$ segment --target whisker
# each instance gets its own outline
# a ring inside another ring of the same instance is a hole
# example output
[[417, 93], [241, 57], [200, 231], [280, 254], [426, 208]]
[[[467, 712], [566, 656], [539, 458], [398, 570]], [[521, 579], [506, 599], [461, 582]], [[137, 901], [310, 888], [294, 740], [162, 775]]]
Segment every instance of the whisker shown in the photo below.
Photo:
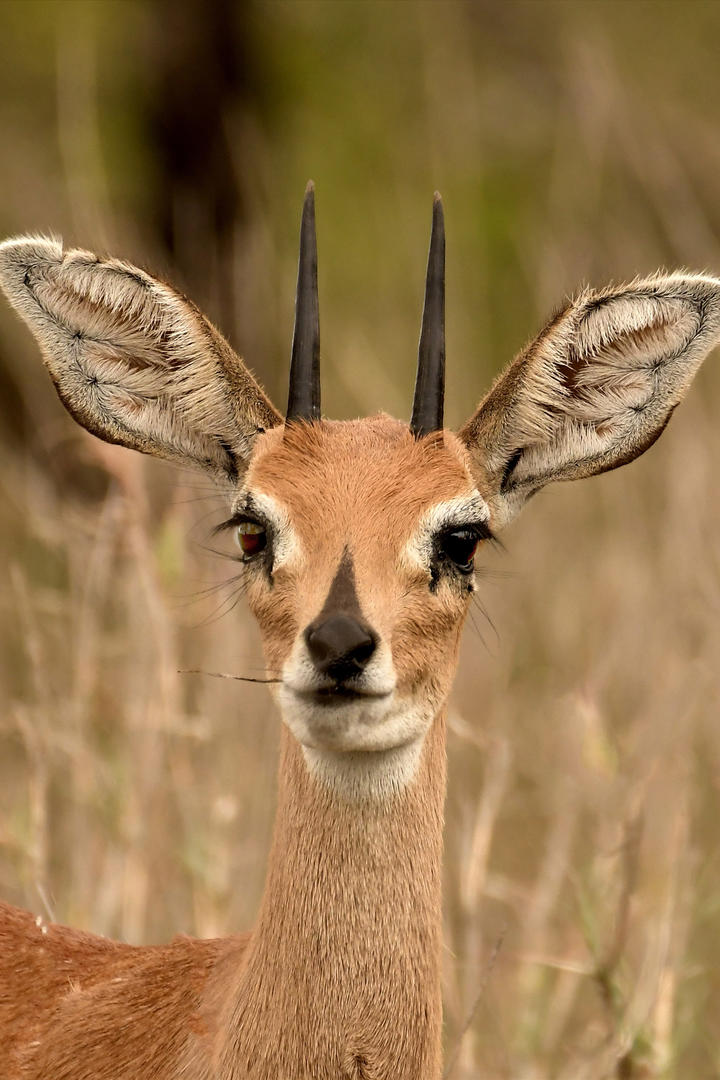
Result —
[[475, 593], [472, 599], [473, 605], [477, 607], [489, 627], [492, 631], [498, 645], [500, 642], [500, 635], [492, 618], [482, 602], [478, 594]]
[[243, 569], [241, 572], [225, 580], [209, 584], [205, 584], [198, 590], [184, 594], [178, 594], [175, 598], [176, 603], [187, 605], [215, 594], [227, 587], [231, 587], [237, 583], [242, 581], [245, 573]]
[[170, 500], [170, 505], [175, 506], [180, 506], [218, 498], [217, 494], [213, 493], [206, 493], [201, 495], [189, 496], [181, 498], [179, 497], [175, 497]]
[[493, 583], [497, 581], [511, 580], [519, 578], [521, 574], [518, 570], [486, 567], [476, 567], [475, 574], [485, 582]]
[[478, 624], [475, 614], [471, 606], [468, 612], [473, 629], [480, 641], [486, 652], [490, 652], [485, 638]]
[[212, 624], [231, 612], [237, 605], [247, 590], [248, 584], [247, 580], [241, 580], [236, 590], [219, 605], [217, 609], [197, 624], [195, 628], [203, 628]]

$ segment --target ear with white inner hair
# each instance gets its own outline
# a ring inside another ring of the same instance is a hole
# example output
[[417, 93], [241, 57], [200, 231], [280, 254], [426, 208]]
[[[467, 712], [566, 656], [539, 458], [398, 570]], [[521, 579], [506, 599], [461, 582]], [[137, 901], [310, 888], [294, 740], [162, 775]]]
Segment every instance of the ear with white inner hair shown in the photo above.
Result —
[[568, 305], [502, 374], [459, 435], [484, 486], [489, 484], [493, 524], [501, 528], [518, 512], [529, 497], [550, 481], [573, 479], [607, 471], [631, 461], [649, 448], [662, 432], [705, 356], [720, 339], [720, 281], [706, 275], [675, 274], [655, 276], [598, 292], [587, 290]]
[[246, 367], [221, 335], [191, 303], [171, 287], [132, 265], [79, 250], [65, 250], [57, 239], [24, 237], [0, 243], [0, 286], [37, 339], [61, 400], [79, 424], [104, 440], [164, 458], [204, 468], [221, 481], [233, 481], [244, 470], [257, 432], [281, 423], [281, 418]]

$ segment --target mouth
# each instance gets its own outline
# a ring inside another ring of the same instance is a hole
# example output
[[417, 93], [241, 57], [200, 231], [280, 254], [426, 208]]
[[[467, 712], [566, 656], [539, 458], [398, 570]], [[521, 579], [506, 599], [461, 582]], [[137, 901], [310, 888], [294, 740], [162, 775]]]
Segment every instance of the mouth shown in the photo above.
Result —
[[345, 703], [379, 700], [390, 696], [390, 692], [376, 692], [358, 689], [342, 683], [336, 683], [327, 686], [305, 690], [294, 690], [297, 695], [307, 701], [322, 706], [334, 706]]
[[305, 751], [322, 754], [362, 753], [366, 766], [370, 759], [364, 754], [394, 750], [414, 742], [429, 726], [429, 719], [413, 700], [399, 694], [395, 681], [330, 680], [326, 678], [313, 685], [293, 685], [291, 680], [284, 680], [277, 689], [283, 720]]

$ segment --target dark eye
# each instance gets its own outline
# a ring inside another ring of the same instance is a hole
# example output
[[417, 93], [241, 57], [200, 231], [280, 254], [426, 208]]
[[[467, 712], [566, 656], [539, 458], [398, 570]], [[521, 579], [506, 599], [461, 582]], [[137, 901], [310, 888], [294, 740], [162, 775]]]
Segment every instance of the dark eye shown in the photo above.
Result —
[[473, 565], [473, 559], [479, 540], [478, 532], [474, 529], [464, 527], [451, 530], [443, 534], [439, 538], [440, 551], [460, 569], [466, 572], [472, 571]]
[[255, 521], [246, 520], [238, 523], [236, 529], [236, 541], [245, 557], [250, 558], [260, 553], [267, 546], [267, 533], [264, 527]]

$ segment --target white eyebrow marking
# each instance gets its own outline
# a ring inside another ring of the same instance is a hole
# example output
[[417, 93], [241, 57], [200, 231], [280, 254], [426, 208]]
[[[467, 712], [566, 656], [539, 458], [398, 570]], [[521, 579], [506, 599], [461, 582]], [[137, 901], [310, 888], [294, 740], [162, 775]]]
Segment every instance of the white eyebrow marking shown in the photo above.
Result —
[[404, 548], [401, 558], [425, 569], [432, 559], [433, 549], [433, 537], [443, 530], [455, 528], [479, 522], [488, 523], [490, 518], [489, 506], [476, 490], [435, 504], [427, 509], [421, 518], [416, 531]]
[[267, 521], [273, 531], [273, 569], [276, 569], [293, 558], [298, 556], [301, 551], [300, 541], [291, 523], [289, 514], [285, 506], [272, 496], [258, 491], [244, 491], [237, 501], [236, 513], [242, 513], [244, 509], [256, 509]]

